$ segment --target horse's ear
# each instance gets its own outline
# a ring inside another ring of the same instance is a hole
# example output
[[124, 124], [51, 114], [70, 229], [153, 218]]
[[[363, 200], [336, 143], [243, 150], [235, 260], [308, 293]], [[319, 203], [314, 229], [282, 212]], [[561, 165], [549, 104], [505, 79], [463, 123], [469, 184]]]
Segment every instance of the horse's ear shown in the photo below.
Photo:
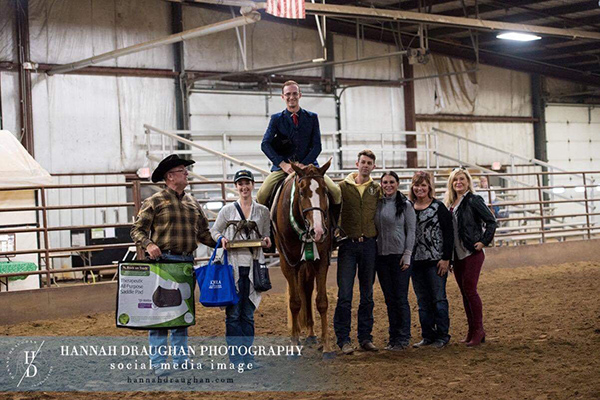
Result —
[[292, 170], [293, 169], [296, 173], [297, 175], [301, 177], [304, 176], [304, 172], [302, 168], [301, 168], [295, 163], [291, 163]]
[[329, 168], [331, 165], [332, 159], [330, 156], [330, 158], [324, 165], [319, 168], [319, 171], [322, 176], [324, 176], [326, 172]]

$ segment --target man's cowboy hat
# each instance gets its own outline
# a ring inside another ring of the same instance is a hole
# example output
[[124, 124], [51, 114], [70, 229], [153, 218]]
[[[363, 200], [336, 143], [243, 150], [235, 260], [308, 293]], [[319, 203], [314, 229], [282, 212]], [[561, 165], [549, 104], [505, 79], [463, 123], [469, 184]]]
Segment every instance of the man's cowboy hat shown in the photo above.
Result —
[[195, 161], [182, 159], [176, 154], [172, 154], [162, 160], [154, 171], [152, 175], [152, 182], [156, 183], [163, 180], [165, 173], [174, 168], [181, 165], [186, 166], [186, 167], [195, 163]]

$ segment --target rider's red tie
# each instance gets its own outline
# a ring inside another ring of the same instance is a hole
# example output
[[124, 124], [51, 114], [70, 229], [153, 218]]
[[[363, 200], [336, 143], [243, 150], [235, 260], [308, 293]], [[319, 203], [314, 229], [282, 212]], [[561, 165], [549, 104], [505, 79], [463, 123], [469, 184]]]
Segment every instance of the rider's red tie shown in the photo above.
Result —
[[293, 113], [292, 116], [293, 122], [295, 126], [298, 126], [298, 117], [296, 113]]

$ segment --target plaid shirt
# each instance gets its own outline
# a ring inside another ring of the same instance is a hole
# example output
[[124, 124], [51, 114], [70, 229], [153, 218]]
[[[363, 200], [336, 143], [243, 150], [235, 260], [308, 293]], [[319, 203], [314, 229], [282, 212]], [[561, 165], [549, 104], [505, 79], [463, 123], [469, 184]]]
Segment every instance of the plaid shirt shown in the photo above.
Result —
[[216, 244], [209, 233], [208, 222], [198, 202], [190, 195], [183, 193], [180, 197], [173, 189], [167, 188], [145, 200], [131, 230], [131, 237], [135, 242], [145, 248], [152, 243], [156, 244], [162, 251], [170, 251], [176, 253], [192, 253], [197, 247], [197, 241], [214, 248]]

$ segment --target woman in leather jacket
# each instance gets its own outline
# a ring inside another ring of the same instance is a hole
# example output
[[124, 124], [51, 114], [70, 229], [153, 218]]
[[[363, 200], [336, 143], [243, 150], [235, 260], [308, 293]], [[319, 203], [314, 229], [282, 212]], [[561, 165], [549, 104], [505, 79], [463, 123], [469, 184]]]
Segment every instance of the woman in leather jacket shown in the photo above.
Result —
[[448, 180], [445, 202], [452, 214], [454, 234], [454, 259], [453, 268], [457, 282], [461, 292], [469, 329], [467, 336], [463, 341], [469, 346], [476, 346], [485, 341], [485, 334], [482, 318], [482, 303], [477, 288], [480, 273], [485, 257], [483, 248], [492, 242], [497, 224], [495, 217], [486, 205], [482, 197], [474, 194], [472, 177], [465, 168], [457, 168], [452, 171]]

